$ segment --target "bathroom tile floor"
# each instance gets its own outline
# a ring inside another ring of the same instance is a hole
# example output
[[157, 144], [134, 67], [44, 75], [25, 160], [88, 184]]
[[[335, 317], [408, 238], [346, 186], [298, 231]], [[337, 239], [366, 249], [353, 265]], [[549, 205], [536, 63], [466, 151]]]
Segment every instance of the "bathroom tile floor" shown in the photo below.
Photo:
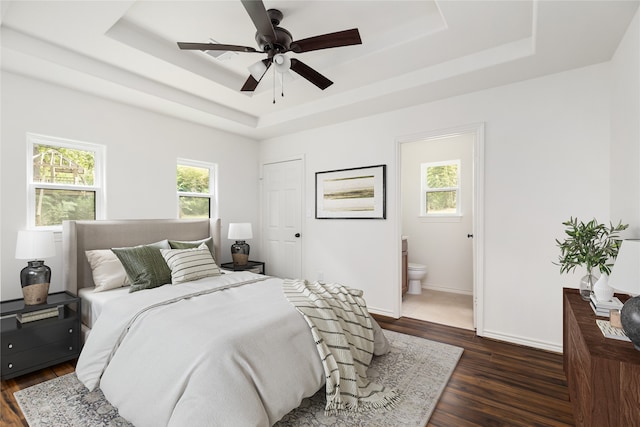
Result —
[[473, 330], [473, 297], [468, 295], [423, 289], [420, 295], [405, 294], [403, 298], [402, 309], [402, 316], [442, 324], [465, 329]]

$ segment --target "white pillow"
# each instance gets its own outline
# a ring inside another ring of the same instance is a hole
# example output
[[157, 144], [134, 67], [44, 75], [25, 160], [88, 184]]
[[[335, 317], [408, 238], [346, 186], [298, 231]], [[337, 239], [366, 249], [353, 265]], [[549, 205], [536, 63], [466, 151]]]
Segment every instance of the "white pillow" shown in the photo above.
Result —
[[122, 264], [115, 254], [109, 249], [104, 250], [95, 250], [85, 251], [86, 256], [92, 271], [93, 279], [95, 286], [94, 292], [98, 292], [125, 286], [129, 286], [131, 284], [129, 280]]
[[161, 249], [160, 251], [171, 271], [172, 284], [176, 284], [196, 280], [201, 278], [220, 275], [220, 269], [216, 264], [207, 245], [203, 243], [196, 248], [188, 249]]

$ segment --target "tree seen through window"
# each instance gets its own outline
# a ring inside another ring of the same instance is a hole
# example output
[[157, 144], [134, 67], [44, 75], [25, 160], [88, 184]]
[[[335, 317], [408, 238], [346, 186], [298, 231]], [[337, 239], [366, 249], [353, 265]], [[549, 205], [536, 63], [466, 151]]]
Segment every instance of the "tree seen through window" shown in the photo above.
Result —
[[459, 160], [452, 160], [452, 161], [425, 163], [421, 166], [423, 180], [422, 185], [423, 198], [422, 199], [421, 215], [455, 215], [459, 214], [459, 187], [460, 165]]

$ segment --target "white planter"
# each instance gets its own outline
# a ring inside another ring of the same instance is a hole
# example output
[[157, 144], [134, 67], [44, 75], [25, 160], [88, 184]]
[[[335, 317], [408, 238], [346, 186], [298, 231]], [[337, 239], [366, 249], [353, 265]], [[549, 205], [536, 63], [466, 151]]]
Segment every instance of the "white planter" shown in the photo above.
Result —
[[596, 297], [598, 301], [602, 301], [603, 302], [607, 301], [611, 301], [614, 294], [614, 289], [608, 285], [608, 280], [609, 276], [606, 274], [604, 272], [596, 282], [593, 290]]

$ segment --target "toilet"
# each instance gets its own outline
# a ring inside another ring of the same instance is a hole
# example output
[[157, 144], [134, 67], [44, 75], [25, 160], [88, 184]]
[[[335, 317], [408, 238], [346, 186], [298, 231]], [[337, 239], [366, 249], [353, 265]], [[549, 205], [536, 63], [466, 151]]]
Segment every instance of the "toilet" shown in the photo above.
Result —
[[408, 277], [409, 281], [407, 293], [417, 295], [422, 293], [422, 286], [421, 282], [426, 274], [426, 266], [421, 264], [413, 263], [408, 263]]

